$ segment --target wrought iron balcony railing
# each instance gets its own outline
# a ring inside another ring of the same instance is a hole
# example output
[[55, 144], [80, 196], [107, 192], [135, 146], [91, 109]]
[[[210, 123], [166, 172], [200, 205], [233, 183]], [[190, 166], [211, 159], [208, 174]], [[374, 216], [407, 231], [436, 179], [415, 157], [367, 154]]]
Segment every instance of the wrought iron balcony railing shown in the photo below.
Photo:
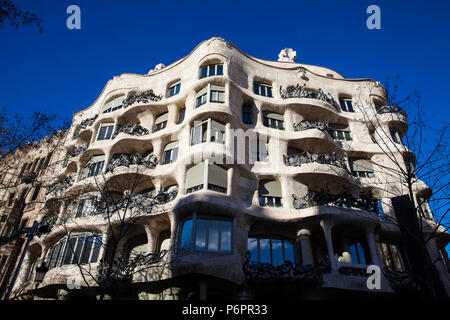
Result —
[[136, 154], [117, 154], [113, 156], [106, 169], [106, 172], [113, 172], [115, 168], [123, 166], [128, 167], [131, 165], [141, 165], [145, 166], [149, 168], [155, 168], [158, 163], [157, 157], [154, 155], [145, 158], [139, 154], [135, 153]]
[[388, 105], [384, 106], [382, 106], [377, 108], [377, 112], [378, 114], [393, 113], [399, 114], [405, 117], [407, 117], [407, 113], [401, 108], [395, 105], [386, 106]]
[[294, 131], [301, 131], [311, 129], [317, 129], [325, 133], [329, 133], [329, 128], [327, 124], [319, 121], [312, 121], [304, 120], [296, 124], [295, 122], [293, 125]]
[[50, 185], [47, 190], [47, 194], [54, 193], [52, 192], [62, 191], [68, 189], [73, 183], [73, 181], [71, 177], [66, 177], [64, 180], [60, 181], [58, 181]]
[[113, 139], [119, 134], [123, 132], [124, 133], [131, 135], [141, 136], [149, 133], [149, 131], [137, 123], [131, 123], [124, 126], [118, 128], [114, 133], [111, 138]]
[[123, 100], [123, 105], [122, 103], [123, 108], [126, 108], [131, 105], [135, 103], [148, 103], [149, 101], [153, 101], [157, 102], [161, 100], [163, 97], [162, 95], [155, 95], [153, 92], [149, 91], [148, 92], [144, 92], [139, 94], [135, 94], [128, 98]]
[[350, 173], [346, 163], [345, 157], [342, 154], [335, 152], [327, 154], [317, 154], [313, 152], [304, 150], [306, 151], [301, 151], [297, 153], [292, 153], [287, 155], [283, 155], [283, 159], [286, 166], [301, 166], [302, 164], [313, 163], [327, 164], [335, 166], [343, 169]]
[[283, 99], [296, 98], [309, 98], [321, 100], [326, 102], [333, 106], [338, 112], [340, 109], [339, 105], [333, 97], [329, 93], [325, 93], [320, 87], [316, 92], [312, 90], [306, 88], [306, 84], [301, 86], [299, 84], [295, 85], [290, 85], [285, 89], [280, 85], [280, 94]]
[[280, 282], [301, 284], [307, 286], [320, 286], [323, 282], [323, 274], [330, 272], [330, 266], [326, 264], [318, 264], [294, 266], [292, 262], [286, 261], [280, 265], [273, 265], [269, 263], [263, 263], [251, 261], [251, 255], [249, 251], [247, 251], [245, 260], [243, 266], [243, 271], [247, 282], [260, 283], [280, 283]]
[[357, 208], [365, 210], [370, 212], [379, 213], [378, 204], [377, 199], [369, 195], [361, 194], [359, 198], [354, 197], [348, 193], [344, 193], [336, 195], [332, 195], [324, 192], [309, 191], [304, 197], [300, 198], [293, 194], [293, 205], [295, 209], [303, 209], [308, 208], [314, 206], [318, 206], [323, 205], [332, 206], [344, 208]]

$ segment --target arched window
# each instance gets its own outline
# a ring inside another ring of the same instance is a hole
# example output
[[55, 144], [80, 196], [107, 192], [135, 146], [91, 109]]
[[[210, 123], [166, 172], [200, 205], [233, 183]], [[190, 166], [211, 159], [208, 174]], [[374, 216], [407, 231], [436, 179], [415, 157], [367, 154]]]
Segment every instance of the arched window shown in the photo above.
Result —
[[285, 262], [289, 261], [293, 264], [295, 264], [294, 246], [292, 241], [287, 240], [268, 235], [269, 236], [264, 236], [248, 237], [248, 250], [250, 253], [250, 259], [255, 262], [272, 264], [273, 265], [280, 265]]
[[223, 64], [221, 63], [217, 63], [219, 64], [211, 64], [201, 67], [200, 72], [200, 78], [204, 78], [206, 77], [219, 75], [223, 75]]
[[62, 266], [62, 265], [75, 264], [80, 265], [90, 263], [95, 263], [98, 261], [100, 249], [102, 245], [102, 237], [98, 235], [86, 234], [81, 234], [63, 238], [49, 250], [47, 257], [47, 264], [49, 269]]
[[179, 244], [179, 248], [181, 252], [190, 252], [194, 251], [205, 252], [232, 253], [232, 220], [218, 219], [205, 216], [199, 216], [194, 213], [193, 217], [184, 221], [181, 228], [181, 232]]

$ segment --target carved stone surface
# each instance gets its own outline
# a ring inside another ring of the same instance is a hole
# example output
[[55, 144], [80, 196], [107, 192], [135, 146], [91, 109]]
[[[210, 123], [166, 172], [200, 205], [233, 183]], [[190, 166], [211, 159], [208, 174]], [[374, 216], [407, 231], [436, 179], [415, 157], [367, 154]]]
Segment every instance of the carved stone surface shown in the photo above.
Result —
[[402, 115], [405, 117], [407, 117], [407, 113], [401, 108], [395, 105], [389, 105], [391, 106], [386, 106], [378, 107], [377, 109], [377, 113], [379, 114], [390, 113], [394, 113]]
[[278, 61], [283, 62], [294, 62], [296, 59], [297, 58], [296, 51], [290, 48], [286, 48], [282, 50], [281, 50], [278, 56]]
[[251, 261], [251, 255], [248, 250], [246, 254], [246, 259], [243, 265], [243, 271], [247, 282], [260, 283], [277, 283], [281, 282], [296, 283], [308, 286], [320, 286], [323, 282], [323, 274], [330, 271], [330, 266], [323, 264], [316, 264], [305, 266], [295, 266], [289, 261], [284, 262], [282, 265], [275, 266], [268, 263], [262, 263]]
[[50, 185], [47, 190], [47, 194], [49, 194], [53, 192], [62, 191], [67, 189], [72, 185], [73, 181], [71, 177], [66, 177], [64, 180], [56, 182]]
[[322, 100], [329, 103], [331, 105], [338, 111], [340, 110], [339, 104], [336, 101], [329, 93], [324, 93], [323, 89], [319, 88], [317, 93], [313, 91], [306, 89], [306, 83], [301, 86], [298, 84], [296, 86], [292, 85], [288, 86], [285, 90], [281, 85], [280, 88], [280, 94], [283, 99], [296, 98], [309, 98]]
[[114, 133], [112, 136], [112, 140], [113, 139], [119, 134], [123, 132], [131, 135], [137, 135], [139, 136], [144, 135], [149, 133], [149, 131], [137, 123], [130, 123], [126, 125], [118, 128]]
[[152, 92], [148, 91], [150, 92], [145, 92], [138, 94], [133, 95], [129, 98], [123, 100], [123, 108], [126, 108], [131, 105], [135, 103], [147, 103], [150, 101], [155, 101], [155, 102], [159, 101], [164, 97], [161, 95], [156, 95]]
[[121, 210], [129, 210], [137, 213], [150, 214], [154, 206], [157, 205], [167, 203], [173, 200], [176, 196], [178, 192], [178, 188], [174, 188], [172, 191], [168, 192], [162, 189], [155, 195], [149, 194], [138, 194], [140, 193], [127, 194], [119, 200], [113, 201], [112, 200], [108, 201], [97, 200], [95, 203], [95, 209], [97, 214], [101, 214], [105, 219], [117, 212]]
[[311, 129], [317, 129], [322, 131], [326, 133], [328, 133], [329, 128], [327, 124], [319, 121], [312, 121], [304, 120], [296, 124], [295, 122], [293, 125], [294, 131], [301, 131]]
[[394, 290], [394, 291], [399, 290], [409, 290], [416, 291], [420, 290], [420, 286], [418, 282], [414, 277], [412, 273], [408, 271], [395, 271], [391, 270], [386, 266], [382, 268], [384, 276], [388, 279], [389, 283]]
[[318, 154], [308, 151], [300, 151], [302, 152], [283, 155], [284, 163], [288, 166], [301, 166], [301, 164], [311, 163], [316, 162], [314, 163], [327, 164], [331, 165], [345, 169], [348, 173], [349, 171], [346, 164], [345, 158], [342, 154], [334, 152], [329, 154]]
[[68, 152], [68, 156], [70, 157], [74, 157], [77, 156], [82, 153], [86, 150], [87, 150], [88, 146], [89, 145], [85, 144], [84, 145], [76, 147], [74, 147]]
[[348, 193], [344, 193], [337, 195], [333, 195], [322, 192], [309, 191], [304, 197], [300, 198], [293, 194], [293, 205], [295, 209], [304, 209], [309, 207], [323, 205], [334, 206], [344, 208], [357, 208], [376, 213], [378, 213], [378, 209], [377, 200], [371, 196], [362, 193], [358, 199], [354, 197]]
[[149, 168], [153, 168], [157, 165], [158, 161], [155, 155], [151, 155], [150, 157], [146, 158], [143, 157], [139, 154], [117, 154], [113, 156], [106, 169], [106, 172], [113, 171], [116, 167], [124, 166], [128, 167], [131, 165], [143, 165]]

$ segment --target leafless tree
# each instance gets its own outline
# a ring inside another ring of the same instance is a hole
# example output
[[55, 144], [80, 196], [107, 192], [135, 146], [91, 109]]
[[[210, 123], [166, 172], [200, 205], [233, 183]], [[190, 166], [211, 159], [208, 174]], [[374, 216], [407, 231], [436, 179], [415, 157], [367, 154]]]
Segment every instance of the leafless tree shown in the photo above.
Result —
[[[443, 259], [435, 253], [427, 251], [427, 243], [441, 236], [449, 227], [449, 215], [450, 205], [448, 189], [450, 181], [450, 156], [448, 148], [449, 136], [449, 122], [440, 123], [436, 120], [428, 117], [421, 97], [417, 91], [405, 97], [400, 97], [400, 77], [385, 81], [385, 90], [388, 101], [380, 101], [373, 103], [369, 97], [366, 101], [360, 94], [356, 106], [363, 115], [374, 143], [378, 146], [386, 160], [375, 161], [374, 164], [382, 174], [376, 178], [381, 186], [385, 186], [383, 198], [388, 199], [402, 195], [407, 195], [412, 206], [412, 211], [417, 218], [419, 234], [402, 222], [394, 215], [385, 215], [385, 221], [396, 225], [407, 232], [411, 237], [416, 238], [425, 262], [425, 277], [416, 275], [423, 288], [422, 292], [426, 298], [439, 298], [434, 262]], [[393, 212], [391, 201], [386, 201], [382, 204]], [[360, 88], [362, 92], [368, 89], [373, 92], [375, 84], [369, 84], [370, 88]], [[375, 86], [382, 86], [378, 82]]]
[[7, 22], [13, 27], [17, 28], [21, 25], [33, 25], [37, 27], [40, 33], [42, 33], [43, 29], [41, 25], [42, 20], [33, 13], [21, 10], [14, 1], [8, 0], [0, 0], [0, 28]]
[[[120, 155], [111, 161], [106, 169], [106, 173], [102, 173], [87, 178], [92, 182], [85, 190], [96, 195], [89, 212], [89, 219], [94, 218], [97, 224], [106, 226], [107, 239], [102, 239], [101, 247], [104, 253], [98, 264], [88, 264], [80, 262], [80, 254], [71, 242], [67, 241], [67, 248], [71, 253], [72, 259], [71, 263], [76, 265], [83, 280], [83, 286], [94, 288], [99, 294], [99, 299], [103, 300], [107, 295], [116, 296], [118, 291], [126, 289], [134, 275], [139, 275], [148, 281], [161, 279], [167, 274], [169, 262], [173, 262], [171, 248], [154, 252], [149, 249], [136, 253], [128, 252], [122, 247], [128, 238], [135, 235], [138, 226], [145, 224], [145, 219], [152, 215], [164, 212], [167, 204], [177, 195], [177, 189], [169, 191], [162, 188], [158, 190], [149, 190], [148, 176], [144, 175], [144, 170], [151, 170], [157, 163], [156, 157], [151, 155], [144, 158], [136, 153], [129, 155]], [[63, 229], [63, 237], [70, 239], [73, 234], [82, 229], [86, 220], [80, 219], [80, 194], [60, 196], [65, 192], [61, 192], [55, 199], [59, 202], [71, 203], [57, 221], [55, 227]], [[92, 170], [92, 163], [88, 162], [85, 167], [88, 170]]]

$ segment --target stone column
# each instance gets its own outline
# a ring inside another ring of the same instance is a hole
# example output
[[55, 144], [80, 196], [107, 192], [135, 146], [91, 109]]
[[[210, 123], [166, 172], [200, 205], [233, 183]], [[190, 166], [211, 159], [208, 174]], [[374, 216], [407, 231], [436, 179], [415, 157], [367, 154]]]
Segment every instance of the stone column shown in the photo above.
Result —
[[156, 252], [155, 243], [154, 239], [155, 239], [154, 233], [149, 225], [144, 225], [144, 228], [147, 235], [147, 242], [148, 252], [150, 253], [154, 253]]
[[63, 201], [61, 205], [60, 212], [59, 210], [58, 217], [56, 223], [57, 225], [62, 223], [63, 217], [64, 214], [67, 208], [67, 204], [66, 201]]
[[334, 256], [333, 244], [332, 237], [332, 233], [333, 223], [332, 223], [328, 220], [321, 220], [320, 224], [324, 231], [325, 238], [327, 246], [328, 253], [331, 269], [332, 273], [333, 272], [337, 271], [337, 262]]
[[302, 265], [307, 265], [314, 264], [314, 258], [310, 241], [311, 232], [307, 229], [302, 229], [297, 232], [297, 242], [298, 242], [301, 249], [302, 261]]
[[366, 234], [366, 238], [369, 248], [371, 259], [371, 264], [374, 264], [379, 266], [382, 267], [381, 260], [379, 255], [379, 251], [376, 244], [376, 241], [373, 227], [372, 227], [367, 230]]

